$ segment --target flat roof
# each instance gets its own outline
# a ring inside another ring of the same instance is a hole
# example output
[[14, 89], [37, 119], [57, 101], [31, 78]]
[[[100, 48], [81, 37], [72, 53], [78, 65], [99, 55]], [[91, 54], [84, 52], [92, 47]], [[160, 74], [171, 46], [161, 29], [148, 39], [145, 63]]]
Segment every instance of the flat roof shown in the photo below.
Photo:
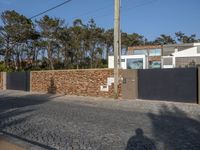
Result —
[[177, 44], [173, 44], [159, 45], [144, 45], [136, 46], [128, 47], [128, 51], [141, 50], [147, 50], [156, 49], [160, 49], [170, 47], [179, 47], [184, 46], [182, 47], [187, 46], [200, 46], [200, 42], [198, 43], [189, 43]]
[[128, 47], [128, 51], [138, 50], [142, 50], [153, 49], [162, 49], [162, 45], [140, 45], [142, 46], [138, 46]]
[[163, 45], [164, 49], [166, 47], [177, 47], [184, 46], [182, 47], [187, 46], [200, 46], [200, 43], [183, 43], [181, 44], [171, 44]]

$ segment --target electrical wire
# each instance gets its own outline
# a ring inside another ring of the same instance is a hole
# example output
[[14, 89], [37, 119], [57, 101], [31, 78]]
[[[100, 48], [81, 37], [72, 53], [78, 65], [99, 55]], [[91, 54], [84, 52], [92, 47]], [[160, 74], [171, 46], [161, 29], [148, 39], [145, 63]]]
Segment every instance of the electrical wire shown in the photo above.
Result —
[[64, 5], [70, 2], [71, 1], [73, 0], [66, 0], [68, 1], [64, 1], [64, 2], [53, 7], [48, 9], [33, 16], [28, 19], [32, 19], [42, 15], [57, 8], [62, 6], [63, 5]]
[[[125, 7], [120, 7], [122, 8], [121, 13], [122, 14], [123, 14], [129, 11], [134, 9], [135, 8], [142, 7], [146, 5], [149, 5], [156, 2], [157, 1], [159, 0], [150, 0], [148, 1], [143, 1], [142, 3], [134, 5], [135, 6], [129, 7], [126, 9], [123, 8]], [[113, 14], [112, 13], [108, 14], [109, 13], [103, 13], [105, 14], [97, 15], [92, 17], [93, 19], [98, 18], [98, 19], [103, 18], [108, 16], [112, 16]], [[82, 15], [83, 17], [87, 17], [87, 14], [86, 16]], [[75, 19], [74, 17], [73, 19]]]
[[[87, 12], [75, 17], [70, 18], [73, 19], [75, 19], [81, 17], [87, 17], [88, 15], [93, 13], [93, 14], [100, 11], [105, 9], [110, 8], [111, 5], [114, 5], [112, 4], [110, 4], [105, 6], [101, 8], [100, 8], [90, 11]], [[57, 8], [68, 3], [72, 1], [73, 0], [66, 0], [68, 1], [64, 1], [64, 2], [53, 7], [44, 11], [33, 16], [28, 19], [32, 19], [44, 14]], [[149, 0], [151, 1], [144, 2], [140, 4], [135, 5], [134, 7], [130, 7], [127, 9], [123, 11], [123, 6], [122, 9], [122, 15], [125, 12], [132, 10], [134, 8], [136, 8], [141, 7], [155, 2], [158, 0]], [[92, 18], [102, 18], [104, 17], [114, 15], [110, 13], [111, 14], [103, 13], [105, 14], [95, 16]]]
[[81, 17], [85, 17], [93, 13], [93, 14], [98, 12], [102, 10], [104, 10], [108, 8], [110, 8], [110, 6], [113, 6], [113, 2], [112, 4], [107, 5], [103, 7], [93, 10], [80, 14], [82, 15], [78, 15], [75, 17], [70, 18], [73, 19], [71, 20], [76, 19]]
[[134, 9], [132, 8], [136, 8], [141, 7], [147, 5], [149, 5], [156, 2], [157, 1], [159, 0], [150, 0], [146, 2], [143, 2], [143, 3], [133, 6], [135, 7], [130, 7], [123, 11], [123, 13], [129, 11]]

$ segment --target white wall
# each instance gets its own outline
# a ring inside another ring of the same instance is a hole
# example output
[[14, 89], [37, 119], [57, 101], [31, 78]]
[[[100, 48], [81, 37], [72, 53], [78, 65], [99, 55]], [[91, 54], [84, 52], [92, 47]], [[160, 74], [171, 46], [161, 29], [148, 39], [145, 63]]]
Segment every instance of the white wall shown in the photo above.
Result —
[[[174, 56], [163, 56], [162, 58], [162, 62], [163, 62], [163, 58], [172, 57], [173, 59], [173, 65], [163, 65], [163, 63], [162, 64], [162, 68], [174, 68], [176, 65], [176, 58], [181, 57], [198, 57], [198, 55], [200, 60], [200, 53], [197, 53], [197, 47], [191, 47], [193, 48], [189, 48], [185, 50], [173, 53], [171, 54]], [[197, 44], [198, 46], [198, 43]]]
[[[127, 59], [132, 58], [142, 58], [143, 60], [143, 69], [146, 69], [147, 67], [147, 60], [145, 55], [123, 55], [122, 54], [121, 59], [125, 59], [125, 61], [120, 63], [122, 64], [121, 65], [122, 69], [127, 69]], [[114, 56], [109, 56], [108, 59], [108, 68], [114, 68]]]
[[200, 43], [194, 43], [194, 46], [200, 46]]
[[108, 68], [114, 68], [114, 56], [109, 56], [108, 59]]
[[181, 51], [171, 54], [175, 57], [193, 57], [200, 56], [200, 54], [197, 53], [197, 47], [192, 47], [194, 48], [191, 48]]

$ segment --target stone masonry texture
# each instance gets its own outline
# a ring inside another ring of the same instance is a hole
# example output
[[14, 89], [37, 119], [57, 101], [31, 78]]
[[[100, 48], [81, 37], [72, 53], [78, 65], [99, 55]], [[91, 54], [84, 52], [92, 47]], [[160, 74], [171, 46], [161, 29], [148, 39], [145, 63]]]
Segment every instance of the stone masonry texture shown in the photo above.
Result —
[[[35, 71], [31, 72], [31, 91], [34, 92], [43, 92], [56, 93], [60, 93], [68, 95], [89, 96], [109, 97], [113, 97], [114, 95], [114, 85], [109, 86], [109, 90], [107, 91], [102, 91], [101, 92], [100, 87], [104, 85], [107, 85], [107, 78], [110, 77], [114, 77], [114, 74], [112, 69], [82, 69], [78, 70], [70, 70], [50, 71]], [[121, 93], [121, 87], [119, 84], [119, 96]]]

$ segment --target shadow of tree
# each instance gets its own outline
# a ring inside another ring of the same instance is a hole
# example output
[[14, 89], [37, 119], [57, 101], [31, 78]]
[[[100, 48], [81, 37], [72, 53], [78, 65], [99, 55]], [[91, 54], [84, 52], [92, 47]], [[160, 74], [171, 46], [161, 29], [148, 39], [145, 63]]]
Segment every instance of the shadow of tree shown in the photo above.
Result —
[[37, 105], [47, 102], [49, 100], [44, 99], [46, 100], [27, 100], [26, 96], [23, 96], [19, 98], [17, 97], [5, 97], [1, 99], [0, 97], [0, 113], [11, 110], [17, 109], [28, 106]]
[[143, 130], [139, 128], [135, 130], [135, 134], [137, 135], [131, 137], [128, 141], [127, 145], [125, 149], [126, 150], [157, 150], [156, 146], [153, 141], [154, 140], [152, 140], [144, 135]]
[[172, 109], [170, 106], [170, 108], [165, 105], [163, 105], [158, 114], [150, 113], [148, 115], [151, 120], [153, 129], [153, 136], [155, 137], [156, 141], [158, 141], [163, 144], [164, 149], [171, 150], [199, 150], [200, 148], [200, 117], [199, 115], [194, 117], [193, 118], [186, 113], [175, 106]]
[[57, 90], [57, 88], [55, 84], [55, 79], [52, 77], [50, 81], [50, 85], [47, 90], [48, 90], [48, 93], [52, 94], [56, 94]]
[[[6, 128], [7, 129], [11, 128], [20, 124], [22, 124], [32, 117], [34, 111], [36, 110], [33, 108], [28, 106], [40, 105], [49, 101], [53, 98], [57, 97], [55, 96], [43, 94], [25, 94], [20, 96], [12, 95], [12, 91], [9, 92], [5, 91], [5, 93], [0, 95], [0, 132], [7, 136], [10, 136], [17, 139], [36, 145], [45, 149], [55, 150], [55, 148], [50, 147], [44, 144], [40, 143], [36, 141], [32, 141], [21, 136], [20, 135], [21, 133], [19, 132], [24, 132], [23, 129], [22, 129], [18, 131], [19, 133], [14, 134], [10, 132], [7, 132]], [[13, 91], [14, 93], [17, 91]]]
[[[22, 92], [26, 94], [24, 94], [16, 96], [17, 91], [9, 91], [10, 92], [4, 91], [4, 94], [1, 93], [0, 96], [0, 113], [10, 110], [17, 109], [29, 106], [38, 105], [45, 103], [54, 99], [63, 95], [59, 95], [43, 94], [31, 94], [26, 92]], [[12, 96], [12, 92], [15, 94], [13, 95]]]

